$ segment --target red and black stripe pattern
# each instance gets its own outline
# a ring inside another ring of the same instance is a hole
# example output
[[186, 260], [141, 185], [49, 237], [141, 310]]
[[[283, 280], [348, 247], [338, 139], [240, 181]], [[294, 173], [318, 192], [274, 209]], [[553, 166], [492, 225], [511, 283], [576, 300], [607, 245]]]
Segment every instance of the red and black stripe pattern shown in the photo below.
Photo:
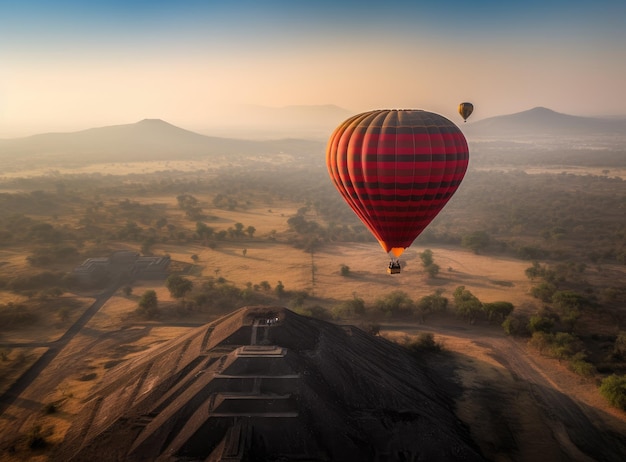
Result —
[[332, 181], [350, 206], [376, 237], [387, 252], [391, 251], [397, 256], [410, 245], [442, 209], [458, 188], [465, 174], [469, 159], [468, 145], [460, 129], [452, 122], [440, 115], [420, 110], [376, 110], [351, 117], [336, 129], [328, 142], [326, 156], [327, 165]]

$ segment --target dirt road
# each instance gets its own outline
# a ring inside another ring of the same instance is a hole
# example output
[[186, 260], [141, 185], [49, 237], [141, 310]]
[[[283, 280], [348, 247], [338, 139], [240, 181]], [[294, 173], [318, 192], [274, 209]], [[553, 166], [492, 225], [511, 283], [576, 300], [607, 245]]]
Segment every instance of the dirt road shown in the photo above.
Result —
[[382, 332], [399, 333], [410, 335], [425, 331], [433, 333], [451, 353], [438, 361], [442, 372], [454, 370], [453, 374], [463, 387], [464, 391], [457, 401], [460, 418], [466, 422], [488, 458], [495, 460], [529, 461], [533, 460], [568, 461], [626, 461], [626, 419], [617, 419], [580, 401], [552, 377], [551, 371], [540, 367], [527, 352], [523, 342], [506, 336], [496, 328], [430, 325], [420, 327], [395, 325], [383, 326]]

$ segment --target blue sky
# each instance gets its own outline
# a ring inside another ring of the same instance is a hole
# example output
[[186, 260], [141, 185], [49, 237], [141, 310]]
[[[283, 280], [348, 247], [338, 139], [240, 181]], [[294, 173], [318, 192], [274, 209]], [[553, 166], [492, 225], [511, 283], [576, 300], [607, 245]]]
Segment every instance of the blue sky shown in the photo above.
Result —
[[355, 112], [383, 107], [413, 107], [431, 110], [450, 117], [461, 100], [474, 101], [478, 118], [521, 111], [540, 105], [570, 114], [591, 115], [625, 114], [626, 100], [626, 1], [600, 0], [593, 2], [551, 0], [518, 2], [478, 1], [336, 1], [332, 2], [262, 1], [10, 1], [0, 0], [0, 137], [20, 136], [43, 131], [66, 131], [157, 117], [191, 129], [209, 128], [238, 104], [277, 106], [332, 103]]

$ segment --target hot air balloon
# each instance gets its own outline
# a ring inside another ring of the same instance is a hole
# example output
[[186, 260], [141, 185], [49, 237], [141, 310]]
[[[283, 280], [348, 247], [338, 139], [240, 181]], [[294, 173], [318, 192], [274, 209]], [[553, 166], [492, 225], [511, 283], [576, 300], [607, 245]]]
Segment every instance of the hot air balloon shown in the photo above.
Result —
[[465, 123], [473, 111], [473, 104], [468, 102], [464, 102], [459, 104], [458, 110], [459, 114], [463, 117]]
[[468, 145], [460, 129], [448, 119], [437, 114], [421, 110], [376, 110], [355, 115], [339, 125], [331, 136], [327, 145], [326, 156], [327, 167], [332, 181], [345, 200], [376, 238], [384, 250], [393, 256], [387, 272], [394, 273], [400, 272], [398, 259], [403, 252], [438, 214], [458, 188], [465, 174], [469, 159]]

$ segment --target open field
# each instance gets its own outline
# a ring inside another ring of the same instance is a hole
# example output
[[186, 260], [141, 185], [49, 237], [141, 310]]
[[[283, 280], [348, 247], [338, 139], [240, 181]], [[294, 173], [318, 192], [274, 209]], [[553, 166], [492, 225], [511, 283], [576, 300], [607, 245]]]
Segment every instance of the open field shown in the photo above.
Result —
[[[220, 276], [241, 286], [248, 282], [257, 283], [266, 279], [273, 287], [280, 279], [287, 290], [310, 290], [316, 298], [334, 300], [347, 300], [354, 294], [371, 304], [383, 294], [396, 290], [401, 290], [416, 298], [429, 294], [441, 288], [450, 296], [456, 287], [463, 284], [484, 301], [508, 300], [517, 305], [533, 301], [528, 292], [530, 285], [524, 273], [529, 263], [518, 260], [477, 255], [465, 250], [446, 248], [432, 248], [435, 262], [441, 266], [442, 270], [437, 278], [431, 279], [423, 272], [418, 254], [425, 249], [411, 248], [402, 255], [403, 272], [397, 276], [385, 273], [388, 261], [384, 252], [377, 243], [367, 244], [359, 243], [327, 246], [312, 255], [303, 251], [279, 244], [250, 242], [235, 246], [224, 246], [213, 250], [198, 246], [181, 249], [174, 246], [163, 246], [158, 249], [169, 254], [174, 260], [189, 261], [192, 254], [199, 256], [197, 266], [201, 267], [203, 276], [214, 276], [217, 269]], [[340, 270], [342, 264], [350, 266], [350, 276], [340, 276]], [[312, 264], [316, 270], [312, 276]], [[245, 247], [246, 255], [241, 252]]]
[[[381, 334], [399, 341], [424, 331], [433, 332], [450, 353], [440, 364], [441, 373], [457, 380], [464, 391], [457, 397], [458, 415], [468, 426], [484, 453], [493, 460], [530, 461], [547, 454], [587, 460], [564, 432], [557, 433], [556, 423], [546, 418], [545, 398], [532, 393], [535, 381], [540, 380], [579, 403], [598, 428], [608, 428], [618, 433], [626, 430], [626, 417], [623, 412], [611, 408], [599, 397], [594, 381], [581, 379], [556, 362], [542, 357], [523, 343], [507, 338], [498, 327], [469, 326], [456, 318], [435, 318], [425, 324], [383, 324]], [[155, 249], [156, 253], [167, 252], [175, 260], [189, 262], [193, 253], [199, 256], [196, 267], [188, 277], [196, 282], [217, 274], [238, 286], [267, 280], [273, 285], [280, 279], [288, 290], [308, 290], [314, 294], [311, 302], [329, 304], [357, 295], [370, 304], [382, 295], [393, 290], [403, 290], [415, 299], [441, 289], [448, 295], [459, 285], [464, 285], [484, 301], [507, 300], [518, 306], [535, 302], [528, 293], [529, 283], [523, 272], [529, 263], [512, 259], [478, 255], [457, 249], [432, 247], [434, 259], [442, 268], [441, 276], [431, 280], [421, 271], [417, 248], [408, 250], [403, 257], [405, 268], [402, 274], [392, 276], [385, 273], [386, 257], [376, 243], [327, 246], [312, 256], [282, 243], [250, 241], [225, 244], [214, 250], [199, 246], [163, 246]], [[82, 330], [6, 412], [0, 420], [0, 431], [5, 449], [10, 435], [27, 434], [36, 426], [41, 426], [50, 444], [59, 443], [89, 391], [112, 367], [182, 334], [189, 329], [184, 323], [198, 324], [212, 319], [209, 314], [195, 313], [187, 317], [169, 316], [161, 322], [147, 322], [132, 316], [140, 294], [150, 289], [155, 290], [163, 310], [180, 303], [171, 298], [162, 281], [139, 281], [132, 285], [133, 295], [114, 294]], [[21, 334], [21, 341], [51, 340], [51, 324], [43, 324]], [[258, 212], [252, 211], [251, 215], [227, 214], [222, 217], [225, 223], [244, 220]], [[278, 224], [271, 220], [263, 221], [258, 214], [255, 223], [261, 231]], [[351, 276], [340, 277], [339, 269], [342, 264], [350, 265]], [[58, 412], [47, 414], [41, 410], [51, 403], [58, 407]], [[493, 403], [493, 396], [498, 396], [498, 402], [517, 411], [507, 411]], [[316, 268], [314, 285], [311, 272], [312, 263]], [[520, 366], [529, 373], [520, 375]], [[43, 451], [39, 460], [47, 460]]]
[[[240, 289], [266, 281], [274, 288], [280, 281], [288, 293], [307, 292], [303, 308], [319, 305], [332, 312], [334, 306], [356, 297], [363, 299], [370, 313], [377, 300], [393, 291], [402, 291], [415, 300], [440, 290], [449, 300], [457, 286], [464, 286], [483, 302], [507, 301], [515, 305], [517, 312], [534, 313], [543, 303], [529, 294], [532, 284], [524, 273], [532, 262], [492, 253], [478, 254], [452, 244], [413, 245], [402, 256], [403, 273], [393, 276], [386, 273], [388, 258], [377, 243], [324, 243], [312, 255], [294, 246], [287, 219], [295, 215], [303, 203], [267, 193], [271, 201], [253, 199], [234, 210], [213, 206], [214, 190], [192, 192], [208, 215], [205, 223], [217, 232], [230, 229], [238, 223], [255, 228], [254, 237], [246, 235], [214, 240], [214, 249], [193, 235], [197, 223], [177, 205], [177, 188], [166, 192], [158, 190], [131, 196], [127, 191], [105, 198], [102, 205], [94, 205], [101, 196], [86, 204], [68, 202], [71, 213], [52, 217], [56, 226], [74, 230], [86, 227], [85, 208], [99, 208], [107, 213], [93, 220], [112, 236], [128, 221], [135, 219], [141, 228], [155, 228], [156, 217], [166, 217], [173, 230], [167, 237], [164, 225], [149, 250], [155, 255], [170, 255], [177, 267], [190, 267], [184, 275], [199, 288], [205, 281], [221, 278]], [[456, 399], [458, 416], [470, 427], [472, 435], [488, 458], [499, 461], [588, 460], [563, 426], [572, 425], [576, 434], [602, 432], [626, 435], [626, 414], [610, 407], [598, 393], [596, 379], [580, 378], [556, 360], [543, 357], [523, 341], [506, 337], [498, 325], [490, 326], [484, 321], [471, 326], [451, 314], [429, 317], [425, 323], [381, 320], [381, 334], [401, 342], [422, 332], [433, 332], [449, 353], [435, 360], [443, 377], [457, 381], [461, 389]], [[25, 436], [38, 426], [50, 444], [60, 442], [85, 398], [109, 369], [187, 332], [193, 326], [208, 322], [221, 314], [201, 310], [181, 311], [181, 301], [173, 299], [162, 280], [129, 282], [133, 294], [124, 296], [121, 285], [68, 343], [57, 343], [96, 298], [98, 290], [65, 293], [54, 302], [44, 299], [38, 304], [36, 322], [0, 331], [0, 347], [7, 358], [0, 363], [0, 391], [4, 391], [39, 358], [54, 349], [56, 356], [0, 416], [0, 460], [46, 460], [46, 450], [34, 453], [25, 447]], [[34, 271], [25, 258], [32, 249], [26, 244], [0, 248], [0, 277], [25, 276]], [[171, 169], [185, 171], [210, 168], [206, 163], [182, 162], [117, 164], [110, 173], [144, 173]], [[626, 267], [604, 262], [586, 267], [585, 277], [600, 288], [626, 280]], [[150, 321], [135, 314], [140, 296], [148, 290], [156, 290], [162, 317]], [[111, 237], [104, 248], [89, 240], [81, 250], [83, 256], [103, 257], [107, 254], [89, 253], [94, 248], [139, 250], [141, 239], [127, 240]], [[615, 336], [621, 327], [601, 312], [589, 323], [589, 332]], [[427, 277], [418, 254], [428, 247], [441, 270], [436, 278]], [[11, 291], [5, 288], [0, 289], [0, 304], [32, 302], [33, 293]], [[49, 267], [66, 273], [74, 264], [62, 259]], [[119, 204], [128, 197], [141, 206], [126, 212]], [[45, 221], [52, 213], [44, 206], [40, 212], [28, 215]], [[278, 302], [297, 309], [293, 300], [287, 297]], [[306, 219], [325, 220], [312, 209]], [[531, 173], [560, 173], [548, 167]], [[609, 176], [622, 176], [623, 170], [611, 169]], [[341, 276], [342, 264], [350, 268], [348, 276]], [[344, 319], [337, 322], [362, 323], [362, 319]], [[603, 174], [582, 169], [577, 174]], [[149, 209], [144, 222], [142, 207]], [[570, 407], [576, 411], [572, 415], [564, 412]], [[72, 309], [62, 312], [64, 302]], [[237, 199], [244, 204], [244, 192]], [[54, 405], [55, 412], [44, 411]]]

